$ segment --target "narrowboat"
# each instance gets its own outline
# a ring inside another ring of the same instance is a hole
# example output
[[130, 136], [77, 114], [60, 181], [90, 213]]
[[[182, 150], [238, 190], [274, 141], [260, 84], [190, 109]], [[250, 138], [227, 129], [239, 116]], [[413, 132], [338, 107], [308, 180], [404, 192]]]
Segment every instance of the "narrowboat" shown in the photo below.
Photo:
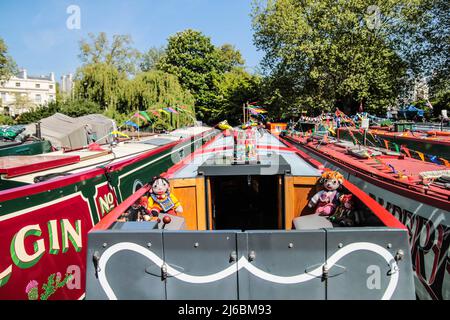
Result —
[[[91, 229], [88, 235], [86, 278], [86, 300], [112, 299], [187, 300], [207, 299], [247, 300], [258, 299], [415, 299], [413, 275], [407, 229], [399, 220], [347, 179], [339, 180], [339, 199], [352, 199], [352, 205], [347, 207], [340, 203], [333, 214], [327, 217], [316, 213], [313, 200], [327, 180], [324, 176], [340, 175], [293, 146], [284, 139], [260, 127], [251, 127], [246, 130], [237, 129], [225, 130], [129, 196]], [[162, 210], [153, 209], [155, 201], [161, 204]], [[343, 221], [340, 209], [348, 208]], [[159, 193], [161, 185], [166, 185], [166, 193]]]
[[87, 232], [111, 211], [116, 206], [126, 199], [147, 182], [151, 177], [164, 171], [214, 137], [219, 132], [208, 127], [192, 127], [176, 130], [168, 134], [162, 134], [139, 140], [116, 141], [101, 145], [96, 144], [89, 147], [70, 151], [61, 150], [32, 156], [10, 156], [0, 158], [0, 299], [29, 299], [33, 300], [62, 299], [83, 299], [85, 295], [85, 286], [84, 282], [86, 264]]
[[345, 174], [346, 179], [361, 189], [382, 205], [408, 228], [412, 259], [415, 276], [416, 295], [420, 299], [450, 299], [450, 262], [448, 253], [450, 242], [450, 168], [441, 164], [423, 161], [408, 156], [402, 153], [378, 147], [360, 145], [326, 136], [312, 135], [306, 135], [295, 132], [288, 132], [283, 136], [293, 146], [331, 169], [338, 170]]

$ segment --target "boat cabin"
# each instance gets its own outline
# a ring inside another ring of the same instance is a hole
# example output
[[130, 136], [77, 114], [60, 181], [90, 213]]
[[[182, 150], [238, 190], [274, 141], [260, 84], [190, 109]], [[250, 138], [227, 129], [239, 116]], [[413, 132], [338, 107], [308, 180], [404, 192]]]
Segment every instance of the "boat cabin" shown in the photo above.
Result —
[[[370, 299], [413, 299], [413, 278], [406, 230], [403, 225], [366, 194], [345, 180], [339, 191], [344, 195], [352, 194], [354, 206], [345, 213], [346, 219], [333, 220], [316, 214], [308, 204], [321, 188], [321, 177], [325, 168], [306, 154], [294, 148], [287, 142], [263, 129], [252, 128], [245, 130], [223, 131], [196, 151], [177, 163], [162, 175], [170, 184], [171, 196], [158, 198], [148, 184], [138, 190], [109, 213], [89, 232], [86, 289], [86, 299], [352, 299], [364, 297]], [[182, 213], [167, 214], [147, 205], [156, 199], [170, 198], [177, 211], [181, 202]], [[371, 290], [366, 285], [370, 265], [380, 265], [380, 290]]]
[[[308, 206], [309, 201], [321, 188], [320, 178], [324, 170], [322, 165], [288, 145], [286, 141], [263, 130], [254, 129], [245, 131], [239, 131], [234, 135], [219, 135], [209, 143], [169, 169], [163, 176], [169, 180], [172, 192], [183, 206], [184, 230], [282, 230], [339, 227], [338, 223], [334, 224], [324, 217], [312, 217], [315, 209]], [[367, 226], [383, 226], [383, 222], [354, 194], [355, 209], [355, 220], [350, 225]], [[352, 193], [343, 186], [337, 191], [342, 195]], [[165, 228], [172, 229], [168, 224]]]

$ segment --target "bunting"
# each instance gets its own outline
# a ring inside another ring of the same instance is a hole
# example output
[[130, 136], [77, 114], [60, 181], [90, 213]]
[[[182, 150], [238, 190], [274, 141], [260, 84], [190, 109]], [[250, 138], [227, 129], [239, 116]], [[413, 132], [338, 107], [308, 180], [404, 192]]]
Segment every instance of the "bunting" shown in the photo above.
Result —
[[411, 158], [412, 157], [408, 148], [404, 145], [402, 145], [401, 148], [401, 150], [405, 152], [407, 156]]
[[139, 126], [134, 122], [129, 120], [125, 122], [125, 125], [133, 126], [134, 127], [138, 129], [139, 129]]
[[162, 109], [157, 110], [161, 113], [163, 113], [169, 115], [170, 115], [170, 113], [163, 109]]
[[393, 142], [393, 144], [396, 150], [396, 152], [400, 152], [400, 150], [398, 144], [397, 144]]
[[112, 131], [111, 134], [118, 135], [128, 138], [129, 138], [129, 136], [119, 131]]
[[148, 120], [147, 121], [151, 122], [151, 118], [150, 117], [146, 111], [140, 111], [139, 113], [144, 117]]
[[450, 162], [447, 160], [443, 158], [439, 158], [444, 164], [446, 167], [450, 167]]
[[427, 154], [428, 158], [432, 161], [431, 162], [438, 164], [440, 164], [438, 160], [437, 161], [437, 156], [433, 155], [431, 155]]
[[137, 112], [133, 115], [133, 117], [138, 118], [144, 121], [144, 123], [147, 123], [148, 121], [144, 116]]
[[425, 158], [424, 153], [417, 151], [415, 151], [423, 162], [424, 160], [425, 162]]
[[171, 107], [166, 108], [171, 112], [175, 114], [179, 114], [180, 113]]

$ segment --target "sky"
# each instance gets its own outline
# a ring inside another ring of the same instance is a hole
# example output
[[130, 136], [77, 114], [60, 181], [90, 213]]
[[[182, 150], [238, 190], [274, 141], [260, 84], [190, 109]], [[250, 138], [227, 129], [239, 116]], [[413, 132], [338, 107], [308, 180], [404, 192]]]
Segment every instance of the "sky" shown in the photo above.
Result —
[[[80, 39], [87, 39], [89, 33], [106, 32], [111, 39], [114, 34], [130, 34], [133, 40], [135, 48], [142, 52], [146, 51], [151, 47], [159, 47], [165, 45], [169, 36], [188, 28], [199, 30], [209, 37], [214, 45], [230, 43], [240, 50], [250, 71], [259, 65], [263, 55], [253, 44], [253, 33], [250, 14], [252, 0], [99, 0], [0, 0], [0, 35], [8, 47], [8, 51], [19, 67], [27, 69], [29, 75], [42, 75], [54, 72], [58, 81], [63, 74], [74, 73], [81, 63], [78, 57]], [[77, 29], [75, 12], [70, 7], [76, 5], [79, 9], [80, 24]]]

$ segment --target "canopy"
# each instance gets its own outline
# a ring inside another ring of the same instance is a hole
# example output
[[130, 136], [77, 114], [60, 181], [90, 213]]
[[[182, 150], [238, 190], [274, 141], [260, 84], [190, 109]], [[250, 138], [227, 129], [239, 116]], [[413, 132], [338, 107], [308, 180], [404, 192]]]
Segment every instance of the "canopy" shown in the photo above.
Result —
[[[42, 138], [49, 140], [54, 147], [59, 148], [65, 148], [74, 149], [86, 146], [93, 141], [101, 138], [115, 130], [115, 124], [113, 120], [98, 114], [84, 116], [79, 118], [75, 118], [59, 113], [57, 113], [49, 117], [40, 120], [41, 126], [41, 132]], [[32, 135], [34, 135], [36, 131], [36, 124], [34, 123], [26, 126], [25, 133]], [[103, 140], [99, 143], [104, 143], [108, 141]]]
[[424, 110], [418, 108], [412, 105], [409, 106], [399, 111], [398, 112], [399, 116], [412, 117], [416, 116], [423, 117], [424, 115]]
[[112, 135], [109, 134], [117, 129], [117, 126], [114, 120], [108, 118], [100, 114], [92, 114], [76, 118], [75, 121], [89, 126], [91, 136], [90, 138], [96, 142], [103, 144], [112, 142]]

